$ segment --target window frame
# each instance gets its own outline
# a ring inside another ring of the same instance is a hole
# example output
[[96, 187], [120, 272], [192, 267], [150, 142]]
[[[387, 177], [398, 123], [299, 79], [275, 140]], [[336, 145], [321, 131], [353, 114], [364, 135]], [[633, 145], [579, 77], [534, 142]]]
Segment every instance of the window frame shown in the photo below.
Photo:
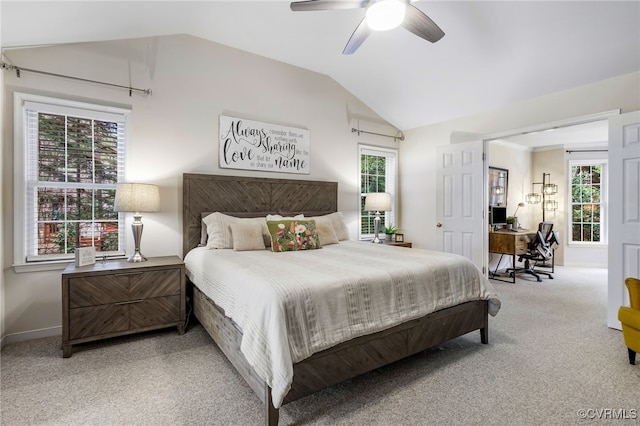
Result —
[[[26, 272], [62, 269], [75, 259], [73, 254], [48, 255], [41, 257], [29, 255], [28, 233], [29, 225], [28, 212], [29, 188], [28, 173], [30, 165], [28, 163], [28, 142], [26, 124], [27, 125], [25, 107], [32, 104], [39, 104], [50, 107], [58, 111], [65, 110], [79, 115], [96, 119], [124, 122], [124, 148], [121, 163], [117, 168], [123, 172], [118, 180], [124, 180], [126, 144], [129, 139], [130, 128], [131, 110], [123, 108], [77, 101], [61, 98], [18, 92], [14, 92], [14, 236], [14, 259], [13, 266], [16, 272]], [[119, 228], [119, 250], [111, 256], [123, 256], [126, 243], [124, 229], [124, 215], [118, 214]]]
[[[368, 151], [373, 154], [392, 158], [394, 170], [392, 172], [393, 177], [385, 175], [385, 192], [391, 193], [392, 205], [392, 210], [384, 213], [384, 222], [381, 222], [379, 236], [383, 234], [383, 228], [391, 223], [398, 227], [397, 219], [398, 213], [397, 201], [398, 183], [398, 160], [399, 154], [397, 149], [387, 148], [372, 145], [358, 144], [358, 186], [359, 190], [358, 209], [358, 236], [359, 240], [368, 240], [374, 237], [373, 233], [369, 234], [362, 233], [362, 226], [363, 216], [361, 207], [363, 199], [366, 193], [360, 191], [362, 183], [362, 155]], [[389, 186], [393, 187], [392, 191], [389, 190]]]
[[[567, 236], [567, 245], [574, 247], [600, 247], [608, 245], [608, 194], [609, 190], [608, 185], [608, 160], [605, 158], [584, 158], [580, 159], [574, 159], [568, 160], [567, 167]], [[600, 241], [596, 242], [591, 241], [573, 241], [573, 217], [572, 184], [572, 168], [584, 166], [597, 166], [601, 166], [600, 197]]]

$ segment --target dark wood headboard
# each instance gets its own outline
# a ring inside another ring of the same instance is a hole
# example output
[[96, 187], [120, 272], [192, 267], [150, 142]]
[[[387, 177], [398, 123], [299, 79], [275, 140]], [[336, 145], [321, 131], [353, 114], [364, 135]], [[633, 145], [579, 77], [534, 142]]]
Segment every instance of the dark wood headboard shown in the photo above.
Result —
[[183, 256], [199, 244], [201, 233], [201, 213], [206, 212], [220, 212], [245, 217], [265, 215], [269, 213], [286, 215], [300, 213], [311, 216], [337, 211], [338, 182], [229, 176], [184, 173], [183, 178]]

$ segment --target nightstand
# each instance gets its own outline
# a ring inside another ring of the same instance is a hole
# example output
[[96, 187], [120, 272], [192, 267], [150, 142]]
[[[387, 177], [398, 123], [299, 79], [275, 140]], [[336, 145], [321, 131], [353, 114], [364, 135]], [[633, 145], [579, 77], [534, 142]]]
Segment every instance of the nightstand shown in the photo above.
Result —
[[401, 247], [412, 248], [412, 243], [410, 242], [398, 242], [386, 240], [383, 240], [383, 244], [392, 246]]
[[62, 335], [63, 357], [67, 358], [72, 355], [72, 346], [81, 343], [156, 329], [176, 326], [180, 335], [185, 333], [185, 267], [183, 261], [178, 256], [152, 257], [145, 262], [130, 263], [125, 260], [98, 261], [94, 264], [76, 268], [75, 264], [69, 265], [62, 274]]

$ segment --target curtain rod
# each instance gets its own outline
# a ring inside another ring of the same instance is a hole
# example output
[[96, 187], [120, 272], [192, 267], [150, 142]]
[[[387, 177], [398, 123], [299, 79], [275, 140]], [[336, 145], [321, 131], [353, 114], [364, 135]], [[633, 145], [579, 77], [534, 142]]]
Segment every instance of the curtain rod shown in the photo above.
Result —
[[358, 136], [362, 133], [380, 136], [392, 138], [394, 139], [394, 143], [397, 140], [404, 141], [404, 135], [400, 131], [401, 135], [399, 136], [395, 136], [378, 133], [366, 131], [354, 128], [351, 129], [352, 133], [356, 133], [357, 131]]
[[38, 70], [18, 67], [19, 66], [12, 65], [5, 62], [0, 62], [0, 68], [7, 70], [16, 70], [16, 76], [20, 79], [22, 71], [46, 75], [55, 77], [64, 78], [81, 81], [104, 85], [125, 89], [129, 90], [129, 96], [132, 96], [132, 91], [136, 91], [144, 93], [146, 95], [152, 95], [152, 89], [143, 89], [127, 86], [92, 80], [78, 77], [59, 74]]
[[580, 152], [608, 152], [608, 149], [581, 149], [583, 150], [577, 149], [579, 150], [568, 150], [564, 151], [567, 153]]

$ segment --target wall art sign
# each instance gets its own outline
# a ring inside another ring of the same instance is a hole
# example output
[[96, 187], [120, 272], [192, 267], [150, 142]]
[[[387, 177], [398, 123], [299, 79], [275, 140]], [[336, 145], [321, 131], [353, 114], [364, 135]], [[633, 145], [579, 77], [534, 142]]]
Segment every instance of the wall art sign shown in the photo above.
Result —
[[233, 117], [219, 115], [219, 162], [221, 168], [225, 168], [260, 171], [294, 173], [301, 174], [309, 174], [309, 130], [294, 128]]

